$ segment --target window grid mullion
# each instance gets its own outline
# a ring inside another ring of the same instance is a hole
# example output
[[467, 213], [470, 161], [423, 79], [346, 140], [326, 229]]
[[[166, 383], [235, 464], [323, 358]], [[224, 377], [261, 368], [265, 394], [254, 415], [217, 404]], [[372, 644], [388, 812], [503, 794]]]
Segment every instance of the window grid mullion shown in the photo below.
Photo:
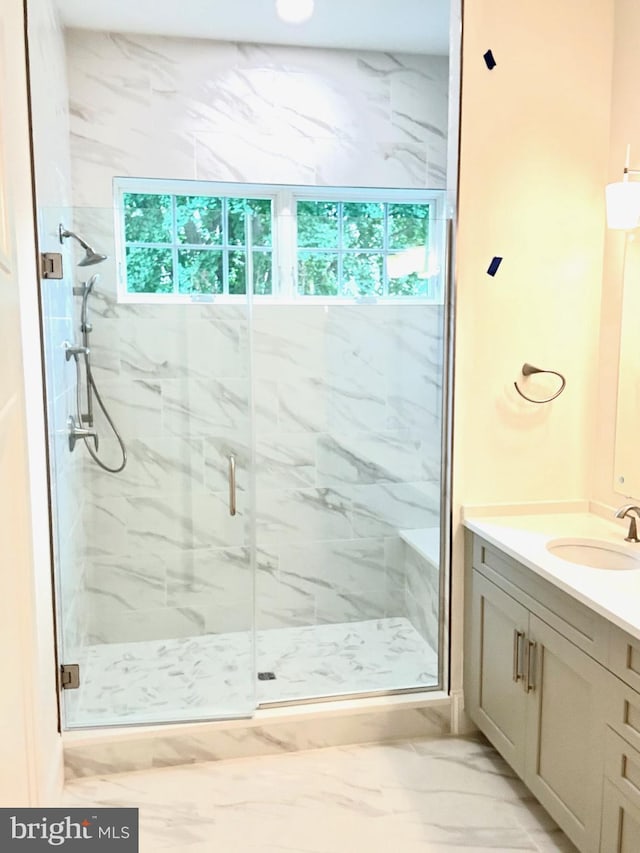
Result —
[[175, 195], [172, 195], [172, 239], [173, 243], [172, 248], [173, 272], [173, 294], [179, 294], [179, 275], [178, 252], [177, 216], [177, 199]]
[[[380, 255], [384, 251], [380, 248], [370, 248], [343, 248], [341, 253], [344, 255], [369, 254], [374, 255]], [[311, 252], [315, 254], [331, 254], [335, 255], [339, 252], [336, 247], [325, 248], [327, 247], [301, 247], [297, 247], [299, 251]], [[262, 248], [263, 251], [269, 251], [268, 247], [266, 248]]]
[[223, 295], [229, 295], [229, 248], [228, 217], [229, 213], [228, 206], [228, 198], [222, 198], [222, 227], [223, 231], [222, 238], [223, 247], [222, 250], [223, 272]]
[[244, 216], [244, 233], [242, 245], [236, 247], [238, 252], [244, 252], [244, 257], [245, 299], [253, 298], [253, 291], [254, 281], [250, 282], [248, 277], [249, 269], [249, 252], [253, 250], [253, 220], [250, 227], [248, 217], [254, 218], [253, 211], [245, 203]]
[[389, 254], [389, 204], [384, 202], [383, 209], [383, 250], [382, 255], [383, 277], [383, 297], [389, 297], [389, 284], [387, 259]]
[[[432, 208], [429, 203], [426, 223], [425, 248], [426, 266], [427, 270], [429, 269], [431, 260], [431, 216]], [[429, 298], [433, 289], [433, 284], [430, 278], [426, 278], [426, 291], [425, 296]]]
[[[197, 251], [232, 251], [243, 248], [243, 244], [213, 244], [199, 243], [191, 244], [178, 242], [178, 248], [181, 249]], [[172, 248], [174, 244], [170, 243], [165, 244], [155, 243], [141, 244], [143, 243], [126, 243], [127, 247], [146, 248]], [[267, 251], [271, 251], [272, 247], [266, 246], [253, 245], [254, 250]]]
[[344, 296], [344, 261], [343, 257], [344, 247], [344, 239], [343, 235], [344, 223], [344, 206], [343, 202], [338, 202], [338, 296]]
[[282, 298], [293, 299], [298, 296], [297, 283], [298, 248], [297, 243], [297, 200], [290, 191], [280, 191], [272, 204], [272, 238], [273, 256], [276, 260], [275, 268], [272, 264], [273, 290], [273, 295], [278, 295]]
[[162, 248], [167, 249], [171, 249], [175, 246], [174, 242], [167, 242], [161, 243], [134, 241], [126, 241], [124, 245], [128, 248], [142, 248], [160, 249]]

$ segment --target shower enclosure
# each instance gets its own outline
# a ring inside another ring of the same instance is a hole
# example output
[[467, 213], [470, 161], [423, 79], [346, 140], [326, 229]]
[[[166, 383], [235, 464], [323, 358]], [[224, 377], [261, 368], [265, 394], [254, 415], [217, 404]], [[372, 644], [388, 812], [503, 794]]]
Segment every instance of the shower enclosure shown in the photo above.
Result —
[[[63, 726], [74, 728], [247, 717], [267, 705], [446, 688], [448, 549], [447, 461], [448, 237], [451, 212], [446, 193], [448, 57], [255, 46], [63, 28], [54, 15], [55, 37], [31, 60], [40, 248], [62, 254], [63, 278], [41, 280]], [[55, 108], [70, 124], [44, 139], [44, 79], [57, 73], [68, 98]], [[318, 128], [344, 124], [337, 136], [301, 127], [306, 120]], [[225, 114], [224, 97], [237, 106], [232, 123]], [[106, 107], [99, 115], [89, 108], [102, 97]], [[196, 175], [179, 161], [194, 156]], [[55, 157], [58, 184], [48, 182]], [[159, 117], [166, 130], [152, 138]], [[312, 170], [308, 141], [314, 133]]]

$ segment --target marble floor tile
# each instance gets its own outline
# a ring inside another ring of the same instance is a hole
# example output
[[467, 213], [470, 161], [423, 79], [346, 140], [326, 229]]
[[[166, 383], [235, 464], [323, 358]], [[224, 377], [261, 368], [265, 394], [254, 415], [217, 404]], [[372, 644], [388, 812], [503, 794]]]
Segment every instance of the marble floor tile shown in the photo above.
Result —
[[258, 758], [238, 759], [72, 781], [64, 790], [63, 803], [69, 806], [127, 806], [140, 808], [141, 853], [162, 850], [171, 853], [210, 853], [220, 850], [243, 853], [388, 853], [393, 849], [409, 853], [465, 853], [491, 851], [502, 853], [554, 851], [576, 853], [575, 849], [499, 756], [483, 739], [445, 737], [434, 739], [333, 748]]
[[398, 617], [347, 623], [328, 624], [257, 632], [257, 661], [259, 671], [273, 671], [276, 675], [276, 680], [259, 682], [258, 699], [260, 703], [418, 687], [434, 687], [438, 681], [438, 664], [437, 651], [427, 643], [406, 618]]
[[81, 689], [65, 694], [65, 716], [67, 726], [78, 727], [211, 719], [218, 717], [251, 716], [257, 704], [397, 689], [436, 687], [438, 680], [438, 654], [404, 617], [272, 629], [255, 632], [257, 672], [274, 672], [274, 680], [256, 680], [253, 664], [254, 636], [246, 631], [124, 643], [108, 643], [86, 647], [80, 657]]

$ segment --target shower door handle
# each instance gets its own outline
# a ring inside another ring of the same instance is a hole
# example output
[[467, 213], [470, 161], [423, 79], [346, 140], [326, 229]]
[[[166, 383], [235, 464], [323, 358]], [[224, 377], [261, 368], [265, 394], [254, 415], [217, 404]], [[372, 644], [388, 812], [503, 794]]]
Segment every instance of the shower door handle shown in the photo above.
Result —
[[228, 460], [229, 464], [229, 511], [231, 516], [235, 516], [237, 512], [236, 495], [236, 461], [234, 456], [230, 455]]

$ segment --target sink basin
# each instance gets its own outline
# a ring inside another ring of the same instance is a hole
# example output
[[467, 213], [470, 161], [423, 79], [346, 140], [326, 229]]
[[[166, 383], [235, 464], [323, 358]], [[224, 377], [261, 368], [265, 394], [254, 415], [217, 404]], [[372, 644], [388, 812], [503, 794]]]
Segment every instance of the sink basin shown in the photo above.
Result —
[[552, 540], [546, 544], [547, 550], [554, 556], [573, 563], [599, 569], [612, 570], [640, 570], [640, 545], [636, 546], [639, 550], [633, 552], [629, 547], [614, 544], [604, 540], [563, 538]]

